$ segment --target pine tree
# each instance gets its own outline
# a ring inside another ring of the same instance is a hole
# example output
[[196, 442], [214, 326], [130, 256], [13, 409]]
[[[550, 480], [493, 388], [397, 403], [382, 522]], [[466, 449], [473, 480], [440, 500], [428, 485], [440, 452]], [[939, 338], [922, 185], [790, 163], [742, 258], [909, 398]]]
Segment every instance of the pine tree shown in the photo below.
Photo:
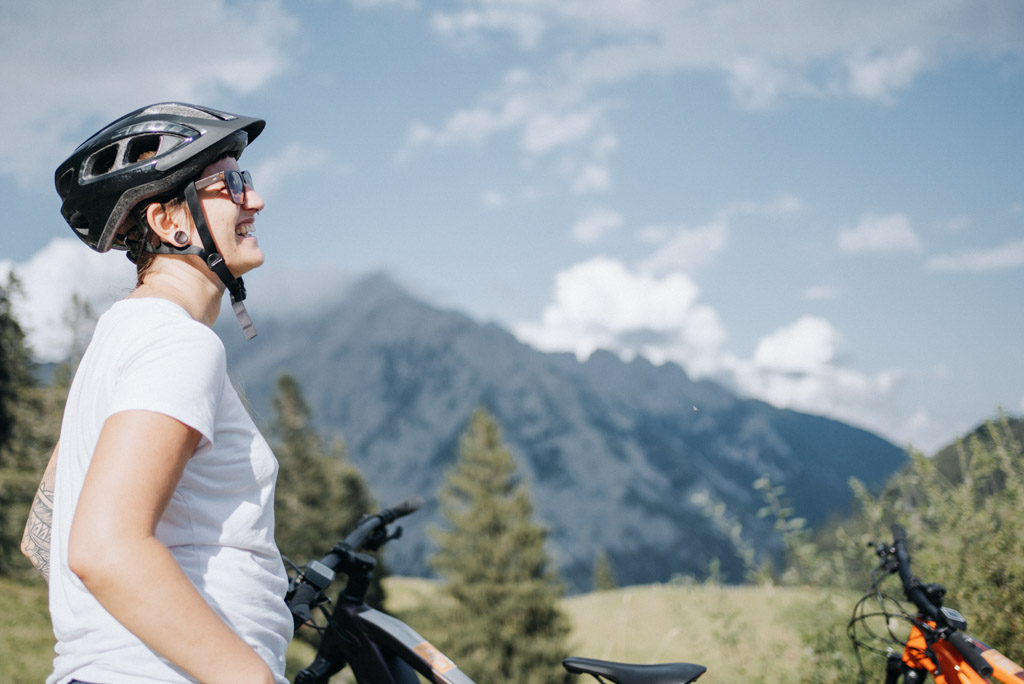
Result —
[[[299, 383], [292, 375], [285, 373], [278, 378], [272, 403], [275, 417], [270, 432], [273, 448], [279, 464], [275, 506], [275, 535], [279, 546], [284, 554], [299, 564], [322, 557], [339, 539], [352, 530], [360, 517], [376, 508], [369, 488], [360, 472], [347, 458], [344, 444], [339, 441], [327, 447], [313, 425], [312, 412], [304, 398]], [[379, 605], [384, 597], [378, 578], [386, 572], [381, 567], [368, 599], [371, 604]]]
[[32, 571], [28, 561], [21, 556], [20, 545], [29, 507], [57, 436], [64, 392], [41, 386], [35, 379], [32, 355], [24, 333], [12, 310], [12, 299], [20, 286], [12, 275], [6, 286], [0, 286], [0, 575], [30, 575]]
[[557, 605], [563, 589], [549, 566], [544, 547], [547, 532], [532, 521], [533, 510], [526, 486], [517, 478], [515, 460], [501, 442], [499, 425], [484, 409], [476, 411], [460, 440], [458, 462], [448, 474], [441, 493], [442, 512], [450, 528], [435, 532], [440, 548], [431, 563], [444, 578], [453, 604], [446, 621], [450, 632], [445, 647], [468, 675], [479, 681], [514, 682], [525, 684], [564, 681], [567, 675], [560, 668], [570, 624]]
[[19, 287], [17, 280], [11, 275], [5, 288], [0, 286], [0, 448], [8, 447], [15, 429], [15, 416], [18, 404], [23, 398], [26, 388], [33, 386], [31, 370], [31, 354], [27, 345], [24, 332], [12, 311], [12, 299]]

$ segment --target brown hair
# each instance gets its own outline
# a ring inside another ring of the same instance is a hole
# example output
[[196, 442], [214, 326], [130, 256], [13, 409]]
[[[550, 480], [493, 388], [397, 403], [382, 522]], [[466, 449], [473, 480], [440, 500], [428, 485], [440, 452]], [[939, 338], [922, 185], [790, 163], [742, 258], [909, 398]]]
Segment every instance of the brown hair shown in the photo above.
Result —
[[[159, 244], [159, 240], [155, 233], [149, 229], [146, 212], [151, 203], [145, 203], [136, 213], [135, 221], [128, 230], [127, 235], [137, 240], [144, 240], [155, 247]], [[145, 277], [151, 269], [157, 254], [139, 248], [134, 258], [137, 272], [136, 288], [142, 285]], [[166, 213], [173, 213], [184, 211], [185, 201], [182, 196], [159, 202]], [[146, 224], [146, 230], [142, 230], [142, 224]]]
[[[155, 237], [149, 229], [146, 213], [147, 208], [152, 203], [146, 203], [138, 208], [135, 214], [135, 222], [126, 230], [126, 235], [131, 236], [134, 231], [137, 239], [154, 243]], [[153, 264], [157, 255], [144, 249], [139, 249], [134, 259], [137, 272], [137, 280], [136, 287], [140, 287]], [[184, 198], [177, 197], [160, 203], [163, 207], [165, 212], [177, 212], [184, 204]], [[144, 161], [155, 156], [157, 152], [154, 150], [142, 152], [138, 157], [138, 161]]]

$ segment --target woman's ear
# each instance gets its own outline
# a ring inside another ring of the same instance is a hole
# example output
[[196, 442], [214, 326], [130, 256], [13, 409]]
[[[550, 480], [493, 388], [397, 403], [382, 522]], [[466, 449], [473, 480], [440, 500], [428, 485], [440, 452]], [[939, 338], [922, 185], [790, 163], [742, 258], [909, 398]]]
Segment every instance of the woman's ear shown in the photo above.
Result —
[[190, 240], [190, 232], [187, 218], [180, 207], [166, 205], [159, 202], [153, 202], [146, 208], [146, 218], [152, 232], [160, 241], [182, 246], [189, 244]]

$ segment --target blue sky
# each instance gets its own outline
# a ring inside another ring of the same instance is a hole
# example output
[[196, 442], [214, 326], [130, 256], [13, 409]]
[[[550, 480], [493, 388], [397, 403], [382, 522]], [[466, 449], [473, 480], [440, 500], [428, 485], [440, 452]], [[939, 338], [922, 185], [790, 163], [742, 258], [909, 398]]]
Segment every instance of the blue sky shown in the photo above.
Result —
[[932, 450], [1002, 408], [1024, 412], [1024, 185], [1024, 5], [1016, 0], [710, 1], [541, 0], [230, 2], [223, 0], [77, 2], [46, 0], [0, 7], [0, 203], [0, 271], [16, 270], [28, 287], [19, 308], [39, 357], [52, 359], [67, 344], [60, 318], [73, 291], [104, 305], [134, 282], [122, 255], [90, 255], [61, 220], [51, 173], [79, 142], [116, 116], [147, 103], [177, 99], [265, 117], [268, 129], [243, 159], [268, 205], [256, 227], [268, 264], [246, 278], [252, 317], [308, 306], [368, 270], [386, 270], [422, 299], [503, 325], [537, 348], [588, 354], [598, 347], [680, 364], [694, 376], [722, 381], [741, 394], [867, 427], [895, 441]]

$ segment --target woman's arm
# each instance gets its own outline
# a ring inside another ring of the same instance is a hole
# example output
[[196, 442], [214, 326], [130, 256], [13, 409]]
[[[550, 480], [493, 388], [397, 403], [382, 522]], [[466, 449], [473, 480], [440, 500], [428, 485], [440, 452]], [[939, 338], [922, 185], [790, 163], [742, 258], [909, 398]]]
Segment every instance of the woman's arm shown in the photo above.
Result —
[[274, 682], [268, 665], [206, 603], [168, 550], [155, 536], [156, 527], [200, 438], [199, 432], [168, 416], [150, 411], [124, 411], [111, 416], [104, 425], [84, 483], [71, 529], [68, 556], [71, 569], [106, 610], [146, 644], [202, 682]]
[[48, 582], [49, 576], [50, 540], [53, 505], [55, 472], [59, 440], [51, 455], [32, 503], [23, 536], [21, 547], [23, 553]]

